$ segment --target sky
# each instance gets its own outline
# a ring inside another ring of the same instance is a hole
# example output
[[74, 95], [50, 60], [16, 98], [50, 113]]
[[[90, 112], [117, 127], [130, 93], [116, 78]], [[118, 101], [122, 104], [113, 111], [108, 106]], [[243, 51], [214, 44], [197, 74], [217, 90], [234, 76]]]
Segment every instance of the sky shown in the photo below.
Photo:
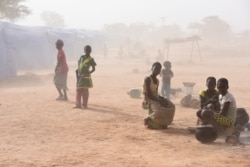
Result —
[[168, 25], [173, 24], [177, 24], [185, 30], [190, 22], [201, 22], [202, 19], [207, 16], [217, 16], [228, 23], [235, 32], [250, 29], [250, 0], [27, 0], [24, 4], [32, 10], [32, 14], [24, 19], [17, 22], [17, 24], [32, 26], [43, 26], [44, 24], [40, 17], [42, 12], [47, 11], [53, 11], [63, 16], [68, 29], [69, 28], [80, 28], [96, 30], [100, 30], [106, 25], [117, 23], [123, 23], [128, 25], [135, 22], [143, 22], [148, 24], [152, 23], [156, 25], [160, 25], [164, 24]]

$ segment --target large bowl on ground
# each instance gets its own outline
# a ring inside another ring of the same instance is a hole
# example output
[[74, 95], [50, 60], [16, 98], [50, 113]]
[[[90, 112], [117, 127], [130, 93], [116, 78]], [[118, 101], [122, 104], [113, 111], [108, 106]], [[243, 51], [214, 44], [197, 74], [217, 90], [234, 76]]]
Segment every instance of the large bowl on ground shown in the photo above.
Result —
[[218, 138], [218, 134], [216, 129], [211, 125], [201, 125], [196, 128], [195, 135], [196, 139], [202, 143], [210, 143], [214, 141]]

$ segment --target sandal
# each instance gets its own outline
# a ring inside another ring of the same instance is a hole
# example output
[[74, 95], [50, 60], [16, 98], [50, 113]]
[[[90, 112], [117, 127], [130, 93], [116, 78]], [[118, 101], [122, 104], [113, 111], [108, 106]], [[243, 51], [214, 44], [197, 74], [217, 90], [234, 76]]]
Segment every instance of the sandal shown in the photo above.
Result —
[[56, 100], [64, 100], [64, 97], [62, 96], [58, 96], [60, 97], [56, 98]]
[[81, 106], [77, 105], [72, 108], [76, 109], [81, 109]]

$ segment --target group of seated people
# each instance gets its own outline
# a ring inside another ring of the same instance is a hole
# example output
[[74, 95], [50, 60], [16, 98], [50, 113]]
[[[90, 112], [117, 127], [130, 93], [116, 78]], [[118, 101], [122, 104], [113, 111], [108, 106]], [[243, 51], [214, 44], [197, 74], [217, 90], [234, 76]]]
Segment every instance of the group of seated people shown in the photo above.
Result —
[[[216, 83], [216, 77], [207, 77], [206, 83], [207, 89], [200, 91], [199, 95], [200, 97], [200, 108], [197, 112], [198, 121], [197, 124], [200, 125], [211, 125], [217, 129], [223, 129], [228, 132], [226, 138], [226, 142], [238, 142], [240, 133], [235, 126], [236, 116], [236, 109], [237, 111], [236, 101], [233, 95], [228, 91], [229, 87], [228, 79], [224, 78], [220, 78]], [[152, 66], [152, 73], [144, 79], [143, 92], [144, 96], [144, 100], [142, 105], [144, 109], [148, 109], [148, 116], [144, 120], [144, 124], [147, 128], [154, 129], [164, 129], [168, 127], [172, 123], [175, 111], [175, 106], [170, 100], [160, 96], [158, 93], [159, 80], [157, 78], [161, 71], [162, 66], [159, 62], [155, 62]]]

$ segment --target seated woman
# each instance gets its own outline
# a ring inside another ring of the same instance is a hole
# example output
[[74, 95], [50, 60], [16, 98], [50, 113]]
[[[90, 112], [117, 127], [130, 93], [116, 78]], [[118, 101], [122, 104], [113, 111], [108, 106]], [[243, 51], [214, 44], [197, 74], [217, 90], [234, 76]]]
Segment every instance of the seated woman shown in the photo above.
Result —
[[197, 122], [197, 125], [202, 124], [204, 124], [202, 118], [201, 113], [203, 108], [204, 109], [208, 109], [212, 110], [216, 112], [219, 112], [220, 110], [219, 96], [219, 92], [215, 89], [216, 87], [216, 78], [211, 76], [206, 79], [206, 83], [207, 89], [205, 90], [200, 91], [199, 95], [200, 101], [200, 110], [197, 111], [197, 117], [199, 118]]
[[169, 100], [158, 95], [158, 91], [159, 81], [156, 76], [159, 75], [161, 71], [162, 66], [159, 62], [155, 62], [152, 66], [152, 74], [144, 79], [143, 90], [144, 98], [143, 107], [144, 109], [148, 109], [148, 117], [144, 119], [144, 123], [148, 128], [155, 129], [164, 129], [166, 128], [172, 123], [175, 111], [175, 105]]

